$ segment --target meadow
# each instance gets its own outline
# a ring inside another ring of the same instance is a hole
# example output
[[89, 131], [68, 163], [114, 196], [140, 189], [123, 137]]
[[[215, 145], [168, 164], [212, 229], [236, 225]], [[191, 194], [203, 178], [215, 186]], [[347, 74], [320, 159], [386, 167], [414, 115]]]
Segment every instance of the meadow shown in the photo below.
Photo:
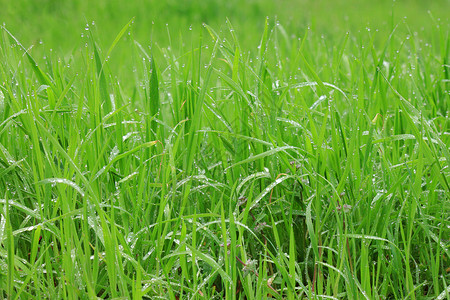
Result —
[[448, 1], [270, 1], [117, 1], [0, 0], [0, 177], [0, 299], [431, 299], [450, 299], [450, 30]]

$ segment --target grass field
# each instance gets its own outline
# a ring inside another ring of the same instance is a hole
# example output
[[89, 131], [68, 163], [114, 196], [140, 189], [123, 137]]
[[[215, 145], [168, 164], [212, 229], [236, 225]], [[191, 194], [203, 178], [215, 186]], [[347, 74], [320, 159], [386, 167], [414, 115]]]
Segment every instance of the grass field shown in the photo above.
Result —
[[137, 1], [0, 1], [0, 144], [0, 298], [20, 299], [450, 299], [450, 70], [449, 1], [297, 1]]

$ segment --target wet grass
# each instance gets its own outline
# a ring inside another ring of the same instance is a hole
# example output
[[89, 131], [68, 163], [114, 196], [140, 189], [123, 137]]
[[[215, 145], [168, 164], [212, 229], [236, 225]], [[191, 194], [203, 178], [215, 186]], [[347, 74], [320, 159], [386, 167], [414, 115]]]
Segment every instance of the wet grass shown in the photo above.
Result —
[[1, 28], [0, 95], [0, 296], [12, 299], [93, 299], [98, 298], [153, 299], [447, 299], [450, 293], [449, 246], [450, 223], [449, 48], [449, 23], [430, 18], [430, 36], [413, 30], [407, 22], [394, 23], [387, 32], [372, 30], [323, 36], [314, 29], [304, 29], [298, 37], [278, 21], [268, 20], [254, 36], [254, 47], [241, 45], [242, 38], [229, 21], [219, 29], [208, 26], [185, 33], [187, 38], [170, 36], [166, 45], [156, 43], [142, 44], [134, 37], [132, 20], [104, 47], [100, 45], [101, 31], [89, 22], [78, 46], [67, 56], [48, 50], [29, 50], [5, 27]]

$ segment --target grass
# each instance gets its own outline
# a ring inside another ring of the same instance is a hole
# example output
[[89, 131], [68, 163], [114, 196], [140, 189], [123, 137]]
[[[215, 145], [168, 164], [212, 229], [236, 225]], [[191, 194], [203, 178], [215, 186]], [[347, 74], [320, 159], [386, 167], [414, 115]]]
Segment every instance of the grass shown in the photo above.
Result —
[[139, 21], [127, 20], [105, 47], [104, 30], [91, 22], [74, 46], [51, 51], [45, 47], [30, 49], [6, 25], [1, 28], [0, 55], [0, 296], [11, 299], [359, 299], [445, 299], [449, 297], [450, 172], [449, 99], [449, 24], [430, 15], [424, 31], [416, 31], [416, 23], [391, 18], [381, 29], [321, 33], [321, 25], [296, 32], [294, 22], [283, 27], [283, 17], [256, 24], [256, 16], [248, 20], [261, 29], [248, 40], [242, 37], [250, 29], [242, 19], [213, 26], [194, 24], [194, 29], [175, 36], [157, 31], [147, 45], [138, 41]]

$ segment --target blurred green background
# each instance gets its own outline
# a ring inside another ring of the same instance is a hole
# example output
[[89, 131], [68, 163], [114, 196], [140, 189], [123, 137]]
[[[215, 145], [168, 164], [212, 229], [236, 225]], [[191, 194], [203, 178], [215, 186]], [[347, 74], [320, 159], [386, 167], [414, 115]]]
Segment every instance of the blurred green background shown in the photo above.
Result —
[[273, 23], [278, 19], [290, 35], [302, 36], [307, 27], [324, 36], [340, 36], [348, 31], [352, 34], [367, 28], [377, 30], [383, 34], [389, 34], [395, 25], [404, 23], [405, 18], [409, 28], [403, 26], [401, 30], [410, 30], [416, 32], [423, 32], [425, 37], [438, 22], [448, 22], [450, 0], [435, 0], [431, 1], [421, 0], [350, 0], [346, 1], [300, 0], [194, 0], [187, 1], [167, 0], [99, 0], [95, 1], [81, 0], [0, 0], [0, 23], [4, 24], [26, 47], [43, 41], [46, 47], [59, 51], [68, 52], [79, 46], [84, 28], [94, 20], [100, 40], [104, 48], [108, 46], [120, 30], [131, 18], [135, 17], [133, 32], [137, 40], [144, 44], [148, 44], [152, 40], [163, 46], [169, 43], [167, 26], [174, 41], [182, 34], [184, 43], [189, 37], [189, 27], [195, 34], [199, 31], [203, 22], [218, 30], [225, 27], [226, 17], [230, 20], [244, 46], [255, 45], [259, 41], [266, 15]]

